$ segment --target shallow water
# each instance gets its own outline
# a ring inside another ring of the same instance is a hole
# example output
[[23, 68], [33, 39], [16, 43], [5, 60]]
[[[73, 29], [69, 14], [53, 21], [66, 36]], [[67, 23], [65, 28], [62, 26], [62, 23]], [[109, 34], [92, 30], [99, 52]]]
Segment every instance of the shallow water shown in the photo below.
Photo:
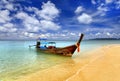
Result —
[[[7, 81], [9, 81], [9, 79], [14, 80], [20, 77], [25, 75], [39, 70], [39, 71], [45, 69], [50, 68], [48, 67], [54, 66], [58, 64], [60, 64], [76, 58], [79, 58], [81, 54], [85, 54], [86, 51], [89, 51], [102, 46], [112, 44], [120, 44], [120, 41], [114, 40], [97, 40], [94, 40], [90, 41], [83, 41], [81, 44], [81, 51], [80, 53], [74, 52], [76, 53], [72, 56], [74, 57], [66, 57], [57, 55], [45, 54], [41, 53], [36, 51], [34, 47], [29, 48], [29, 45], [34, 45], [35, 43], [35, 41], [0, 41], [0, 80]], [[73, 44], [77, 41], [56, 41], [56, 46], [57, 46], [61, 47]]]

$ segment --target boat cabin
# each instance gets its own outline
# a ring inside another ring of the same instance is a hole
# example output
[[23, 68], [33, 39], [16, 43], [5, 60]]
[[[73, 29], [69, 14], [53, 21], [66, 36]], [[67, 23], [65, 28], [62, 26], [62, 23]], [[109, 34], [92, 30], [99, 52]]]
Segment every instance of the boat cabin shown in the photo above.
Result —
[[56, 48], [56, 43], [54, 42], [48, 42], [47, 47], [49, 49]]
[[49, 49], [56, 48], [56, 43], [54, 42], [48, 42], [47, 39], [41, 39], [37, 40], [36, 48], [45, 49]]

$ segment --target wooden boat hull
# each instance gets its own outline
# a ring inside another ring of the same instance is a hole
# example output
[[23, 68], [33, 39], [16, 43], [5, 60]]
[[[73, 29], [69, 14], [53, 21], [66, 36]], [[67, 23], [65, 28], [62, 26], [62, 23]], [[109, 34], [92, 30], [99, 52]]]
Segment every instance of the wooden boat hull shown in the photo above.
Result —
[[[50, 48], [43, 49], [41, 48], [37, 48], [40, 47], [36, 45], [37, 52], [38, 51], [46, 53], [56, 54], [61, 55], [68, 56], [72, 56], [76, 49], [79, 48], [80, 43], [82, 40], [84, 35], [82, 33], [77, 43], [76, 44], [65, 47], [61, 48], [54, 47]], [[38, 45], [39, 45], [39, 44], [38, 43]]]
[[72, 46], [68, 46], [63, 48], [55, 48], [47, 49], [43, 49], [37, 48], [37, 51], [40, 51], [45, 53], [56, 54], [66, 56], [72, 56], [75, 51], [77, 47], [76, 45], [70, 45]]

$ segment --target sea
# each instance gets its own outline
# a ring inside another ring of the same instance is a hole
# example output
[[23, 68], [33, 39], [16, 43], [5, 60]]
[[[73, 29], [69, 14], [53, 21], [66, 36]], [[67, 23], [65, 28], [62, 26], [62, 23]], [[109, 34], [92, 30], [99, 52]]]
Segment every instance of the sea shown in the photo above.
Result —
[[[47, 54], [36, 51], [35, 47], [33, 46], [29, 47], [29, 45], [35, 45], [36, 43], [36, 41], [0, 41], [0, 81], [13, 81], [19, 78], [28, 74], [36, 72], [41, 70], [41, 71], [56, 65], [60, 64], [69, 60], [78, 58], [82, 55], [80, 54], [85, 54], [85, 52], [88, 52], [97, 48], [99, 48], [106, 45], [115, 44], [120, 44], [120, 41], [118, 40], [85, 40], [81, 42], [80, 47], [80, 52], [75, 51], [75, 52], [72, 57], [68, 57], [57, 55], [51, 54]], [[53, 41], [56, 42], [56, 47], [64, 47], [69, 45], [74, 44], [77, 42], [75, 41]]]

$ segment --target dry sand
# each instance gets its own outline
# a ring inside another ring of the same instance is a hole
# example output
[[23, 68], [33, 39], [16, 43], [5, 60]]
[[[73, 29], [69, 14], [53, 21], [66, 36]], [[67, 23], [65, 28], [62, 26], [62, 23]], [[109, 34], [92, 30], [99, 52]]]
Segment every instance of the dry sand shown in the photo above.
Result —
[[79, 58], [74, 58], [71, 60], [65, 63], [51, 67], [51, 68], [43, 70], [44, 71], [39, 71], [31, 74], [20, 77], [15, 81], [120, 81], [120, 45], [108, 45], [110, 46], [105, 46], [101, 48], [97, 49], [93, 51], [82, 54], [81, 54]]

